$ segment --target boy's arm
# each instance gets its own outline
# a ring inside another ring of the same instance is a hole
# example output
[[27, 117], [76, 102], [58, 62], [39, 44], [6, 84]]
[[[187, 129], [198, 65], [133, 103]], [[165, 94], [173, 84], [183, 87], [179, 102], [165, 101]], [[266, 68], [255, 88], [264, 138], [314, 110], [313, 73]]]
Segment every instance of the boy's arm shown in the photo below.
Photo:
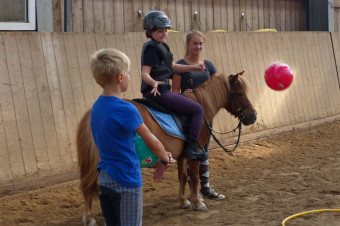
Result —
[[192, 65], [187, 65], [172, 63], [172, 68], [175, 74], [176, 73], [182, 73], [192, 71], [202, 71], [206, 68], [205, 67], [203, 63]]
[[136, 130], [136, 131], [146, 144], [148, 147], [162, 162], [158, 161], [152, 167], [156, 168], [153, 177], [156, 181], [162, 179], [168, 167], [175, 163], [175, 160], [172, 158], [171, 153], [165, 151], [165, 149], [161, 142], [153, 136], [149, 130], [143, 122]]
[[170, 162], [170, 159], [164, 147], [160, 141], [156, 138], [155, 138], [147, 127], [143, 122], [136, 130], [136, 133], [140, 136], [151, 151], [162, 161], [168, 163]]

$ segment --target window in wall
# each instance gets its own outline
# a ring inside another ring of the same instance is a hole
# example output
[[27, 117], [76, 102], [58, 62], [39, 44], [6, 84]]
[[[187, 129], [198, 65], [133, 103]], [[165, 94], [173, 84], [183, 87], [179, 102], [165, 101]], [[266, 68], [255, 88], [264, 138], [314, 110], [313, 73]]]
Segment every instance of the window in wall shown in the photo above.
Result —
[[36, 30], [36, 19], [35, 0], [0, 0], [0, 30]]

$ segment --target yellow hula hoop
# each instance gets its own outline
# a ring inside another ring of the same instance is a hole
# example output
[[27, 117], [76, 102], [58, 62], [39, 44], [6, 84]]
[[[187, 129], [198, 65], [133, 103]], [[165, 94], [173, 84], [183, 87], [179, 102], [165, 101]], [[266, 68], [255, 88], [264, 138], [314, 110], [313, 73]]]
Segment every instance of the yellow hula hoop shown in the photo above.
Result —
[[340, 212], [340, 209], [321, 209], [319, 210], [315, 210], [307, 211], [295, 214], [288, 217], [282, 221], [282, 226], [285, 226], [285, 223], [289, 220], [296, 217], [306, 214], [310, 213], [314, 213], [329, 212]]

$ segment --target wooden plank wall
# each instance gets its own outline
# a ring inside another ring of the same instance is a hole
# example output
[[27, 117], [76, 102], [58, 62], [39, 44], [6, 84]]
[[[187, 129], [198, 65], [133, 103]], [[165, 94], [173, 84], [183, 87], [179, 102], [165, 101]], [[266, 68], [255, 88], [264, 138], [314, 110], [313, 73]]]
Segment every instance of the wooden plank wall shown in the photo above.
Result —
[[339, 32], [340, 30], [340, 1], [338, 0], [334, 2], [334, 32]]
[[340, 77], [339, 73], [340, 61], [340, 33], [336, 32], [332, 33], [332, 40], [334, 52], [335, 61], [336, 63], [337, 75], [337, 79], [339, 86], [339, 90], [340, 88]]
[[[280, 31], [301, 31], [305, 30], [305, 0], [142, 0], [72, 0], [72, 32], [121, 32], [142, 31], [143, 18], [146, 13], [152, 10], [159, 10], [163, 11], [170, 17], [175, 30], [180, 31], [188, 31], [194, 29], [204, 31], [216, 30], [239, 31], [246, 31], [267, 28], [274, 28]], [[64, 0], [53, 0], [53, 9], [54, 31], [64, 31]], [[137, 10], [142, 10], [142, 17], [138, 14]], [[193, 16], [196, 10], [198, 13], [197, 17]], [[240, 16], [244, 12], [244, 17]]]
[[[131, 75], [131, 85], [123, 97], [128, 98], [140, 97], [140, 56], [142, 44], [147, 40], [143, 32], [116, 33], [68, 33], [2, 32], [0, 38], [0, 193], [36, 185], [40, 182], [47, 184], [76, 177], [76, 173], [69, 176], [71, 172], [77, 172], [77, 163], [75, 137], [77, 124], [85, 111], [91, 107], [101, 90], [92, 77], [89, 65], [89, 57], [95, 50], [106, 47], [114, 47], [128, 54], [132, 62]], [[265, 33], [233, 32], [213, 33], [208, 31], [203, 56], [215, 63], [218, 71], [229, 74], [246, 70], [245, 75], [251, 85], [250, 98], [258, 112], [258, 120], [253, 126], [244, 127], [242, 139], [253, 134], [283, 132], [279, 129], [286, 127], [292, 128], [299, 123], [305, 123], [340, 115], [340, 103], [339, 80], [336, 67], [340, 62], [340, 37], [338, 33], [331, 34], [327, 32], [289, 32]], [[294, 81], [290, 88], [281, 92], [273, 91], [266, 86], [263, 77], [265, 68], [272, 62], [278, 60], [289, 64], [294, 72]], [[177, 61], [184, 56], [184, 41], [185, 33], [169, 33], [168, 42]], [[214, 130], [229, 131], [237, 125], [237, 120], [224, 111], [220, 111], [214, 122]], [[236, 134], [221, 136], [223, 142]], [[332, 40], [334, 44], [335, 58], [333, 52]], [[52, 182], [45, 178], [55, 178]]]
[[339, 32], [340, 30], [340, 0], [334, 0], [333, 4], [334, 10], [334, 32]]

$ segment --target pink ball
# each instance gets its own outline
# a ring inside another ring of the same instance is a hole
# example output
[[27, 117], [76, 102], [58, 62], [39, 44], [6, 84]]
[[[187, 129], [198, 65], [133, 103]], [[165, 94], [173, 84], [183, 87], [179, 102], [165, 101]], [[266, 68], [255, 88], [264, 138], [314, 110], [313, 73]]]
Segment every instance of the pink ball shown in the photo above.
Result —
[[274, 62], [269, 65], [265, 71], [265, 79], [266, 83], [271, 89], [279, 91], [284, 90], [290, 86], [293, 80], [293, 74], [292, 70], [289, 65], [286, 64], [281, 62]]

